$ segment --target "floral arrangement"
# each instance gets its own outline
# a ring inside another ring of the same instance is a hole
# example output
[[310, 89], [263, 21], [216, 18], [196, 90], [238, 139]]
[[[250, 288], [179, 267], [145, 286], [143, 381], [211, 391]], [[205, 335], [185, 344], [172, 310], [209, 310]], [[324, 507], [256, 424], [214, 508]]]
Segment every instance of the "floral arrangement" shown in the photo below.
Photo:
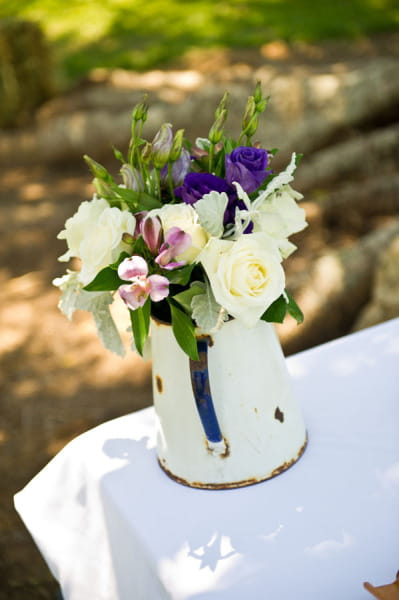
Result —
[[268, 100], [257, 83], [253, 96], [249, 97], [242, 120], [242, 129], [237, 142], [224, 134], [229, 102], [228, 93], [224, 95], [215, 112], [215, 120], [206, 138], [198, 138], [193, 145], [185, 139], [183, 129], [173, 133], [171, 123], [163, 124], [151, 143], [143, 139], [143, 128], [147, 119], [148, 107], [145, 100], [134, 108], [132, 115], [132, 134], [126, 157], [114, 148], [115, 157], [122, 162], [120, 173], [122, 181], [118, 184], [106, 169], [88, 156], [84, 157], [94, 175], [95, 194], [92, 200], [83, 202], [57, 237], [66, 240], [69, 249], [59, 260], [80, 259], [80, 271], [68, 270], [66, 275], [53, 281], [62, 291], [59, 307], [70, 319], [76, 308], [93, 312], [100, 337], [107, 348], [123, 356], [124, 351], [120, 336], [109, 309], [116, 293], [122, 298], [129, 312], [135, 348], [143, 355], [152, 316], [171, 324], [177, 342], [188, 356], [198, 360], [196, 333], [211, 334], [230, 318], [238, 319], [247, 327], [253, 327], [260, 319], [272, 322], [282, 322], [288, 312], [300, 323], [304, 315], [285, 288], [285, 276], [282, 263], [296, 248], [287, 238], [306, 227], [305, 212], [296, 202], [303, 197], [290, 186], [299, 158], [295, 153], [285, 171], [275, 173], [271, 164], [277, 150], [266, 150], [251, 141], [258, 127], [259, 115], [265, 110]]

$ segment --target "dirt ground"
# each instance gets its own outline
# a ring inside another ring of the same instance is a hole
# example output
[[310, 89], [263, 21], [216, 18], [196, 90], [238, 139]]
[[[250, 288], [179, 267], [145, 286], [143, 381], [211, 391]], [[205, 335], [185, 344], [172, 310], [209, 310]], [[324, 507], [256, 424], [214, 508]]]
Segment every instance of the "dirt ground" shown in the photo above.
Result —
[[[123, 360], [105, 351], [98, 340], [92, 318], [80, 312], [71, 324], [57, 309], [58, 291], [50, 284], [53, 278], [64, 273], [64, 265], [57, 262], [57, 257], [65, 251], [64, 243], [55, 239], [66, 219], [74, 213], [81, 201], [90, 198], [92, 189], [88, 172], [83, 162], [78, 164], [25, 167], [17, 166], [0, 172], [0, 280], [1, 284], [0, 311], [0, 600], [51, 599], [55, 597], [57, 587], [41, 557], [13, 508], [12, 495], [20, 489], [72, 438], [96, 424], [151, 404], [150, 365], [131, 353]], [[315, 227], [301, 236], [301, 247], [291, 269], [304, 269], [316, 255], [338, 242], [334, 234]], [[348, 45], [330, 48], [331, 60], [367, 59], [367, 52], [378, 52], [379, 46], [370, 40], [365, 40], [348, 51]], [[293, 56], [282, 46], [275, 45], [268, 50], [275, 53], [275, 60], [300, 60], [299, 53]], [[314, 47], [315, 56], [327, 60], [328, 47]], [[247, 53], [245, 59], [249, 65], [257, 66], [259, 53]], [[381, 37], [380, 52], [386, 47]]]

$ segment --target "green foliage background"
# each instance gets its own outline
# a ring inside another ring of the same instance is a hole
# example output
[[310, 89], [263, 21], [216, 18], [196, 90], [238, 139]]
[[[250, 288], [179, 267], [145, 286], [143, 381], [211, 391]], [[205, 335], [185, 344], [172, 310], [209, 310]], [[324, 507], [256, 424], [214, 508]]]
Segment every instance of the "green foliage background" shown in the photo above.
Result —
[[256, 47], [275, 39], [290, 41], [316, 41], [341, 37], [354, 38], [382, 31], [396, 29], [399, 23], [399, 3], [395, 0], [168, 0], [0, 0], [0, 17], [15, 16], [39, 21], [53, 45], [57, 63], [66, 82], [76, 79], [95, 67], [121, 67], [142, 70], [162, 66], [174, 61], [193, 48], [241, 48]]

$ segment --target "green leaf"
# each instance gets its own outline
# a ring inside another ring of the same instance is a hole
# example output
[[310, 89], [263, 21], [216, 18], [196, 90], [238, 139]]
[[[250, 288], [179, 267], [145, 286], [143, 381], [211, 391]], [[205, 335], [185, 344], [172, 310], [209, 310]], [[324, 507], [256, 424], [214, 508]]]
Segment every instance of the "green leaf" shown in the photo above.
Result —
[[139, 210], [150, 210], [163, 207], [162, 206], [162, 202], [156, 198], [144, 192], [140, 192], [139, 195]]
[[168, 303], [170, 307], [172, 320], [172, 327], [174, 335], [181, 349], [193, 360], [199, 361], [199, 359], [194, 325], [190, 317], [178, 307], [177, 303], [172, 299], [168, 299]]
[[261, 319], [268, 322], [277, 323], [282, 323], [286, 315], [287, 309], [287, 303], [283, 295], [276, 299], [263, 314]]
[[115, 184], [112, 187], [113, 192], [121, 198], [130, 207], [135, 209], [138, 205], [139, 194], [137, 191], [130, 189], [121, 187]]
[[95, 291], [113, 291], [117, 289], [117, 288], [125, 282], [121, 279], [120, 279], [115, 269], [111, 267], [106, 267], [100, 271], [92, 281], [83, 288], [84, 290], [92, 292]]
[[300, 308], [297, 304], [292, 296], [286, 291], [287, 296], [288, 298], [288, 302], [287, 309], [289, 314], [296, 320], [298, 324], [302, 323], [304, 319], [304, 317], [303, 313]]
[[191, 315], [192, 309], [191, 304], [193, 297], [199, 294], [204, 294], [204, 284], [201, 282], [193, 282], [189, 288], [173, 296], [173, 300], [179, 303], [189, 315]]
[[148, 298], [144, 305], [134, 310], [129, 309], [130, 317], [132, 328], [134, 338], [135, 346], [140, 355], [143, 356], [144, 345], [148, 335], [150, 322], [151, 300]]
[[144, 192], [138, 192], [132, 189], [124, 188], [114, 184], [112, 187], [112, 192], [120, 198], [127, 204], [129, 208], [135, 212], [146, 210], [150, 210], [162, 207], [161, 201], [154, 197]]
[[190, 279], [192, 271], [195, 265], [191, 264], [192, 265], [188, 265], [169, 271], [165, 269], [161, 273], [168, 279], [170, 283], [174, 284], [187, 285]]

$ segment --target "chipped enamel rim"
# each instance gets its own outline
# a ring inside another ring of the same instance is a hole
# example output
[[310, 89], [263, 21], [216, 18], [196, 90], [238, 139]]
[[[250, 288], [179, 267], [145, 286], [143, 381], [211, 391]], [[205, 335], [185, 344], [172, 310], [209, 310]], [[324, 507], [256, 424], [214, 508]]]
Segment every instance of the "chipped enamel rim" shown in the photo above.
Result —
[[252, 478], [245, 480], [235, 482], [219, 483], [203, 483], [195, 481], [191, 482], [175, 475], [165, 467], [160, 459], [158, 459], [158, 463], [161, 468], [166, 474], [170, 478], [176, 482], [187, 487], [200, 489], [221, 490], [231, 489], [245, 487], [264, 482], [277, 476], [286, 471], [298, 461], [303, 455], [308, 443], [308, 435], [306, 434], [305, 442], [300, 449], [296, 457], [294, 457], [291, 461], [283, 463], [281, 466], [277, 467], [267, 476], [260, 478]]

